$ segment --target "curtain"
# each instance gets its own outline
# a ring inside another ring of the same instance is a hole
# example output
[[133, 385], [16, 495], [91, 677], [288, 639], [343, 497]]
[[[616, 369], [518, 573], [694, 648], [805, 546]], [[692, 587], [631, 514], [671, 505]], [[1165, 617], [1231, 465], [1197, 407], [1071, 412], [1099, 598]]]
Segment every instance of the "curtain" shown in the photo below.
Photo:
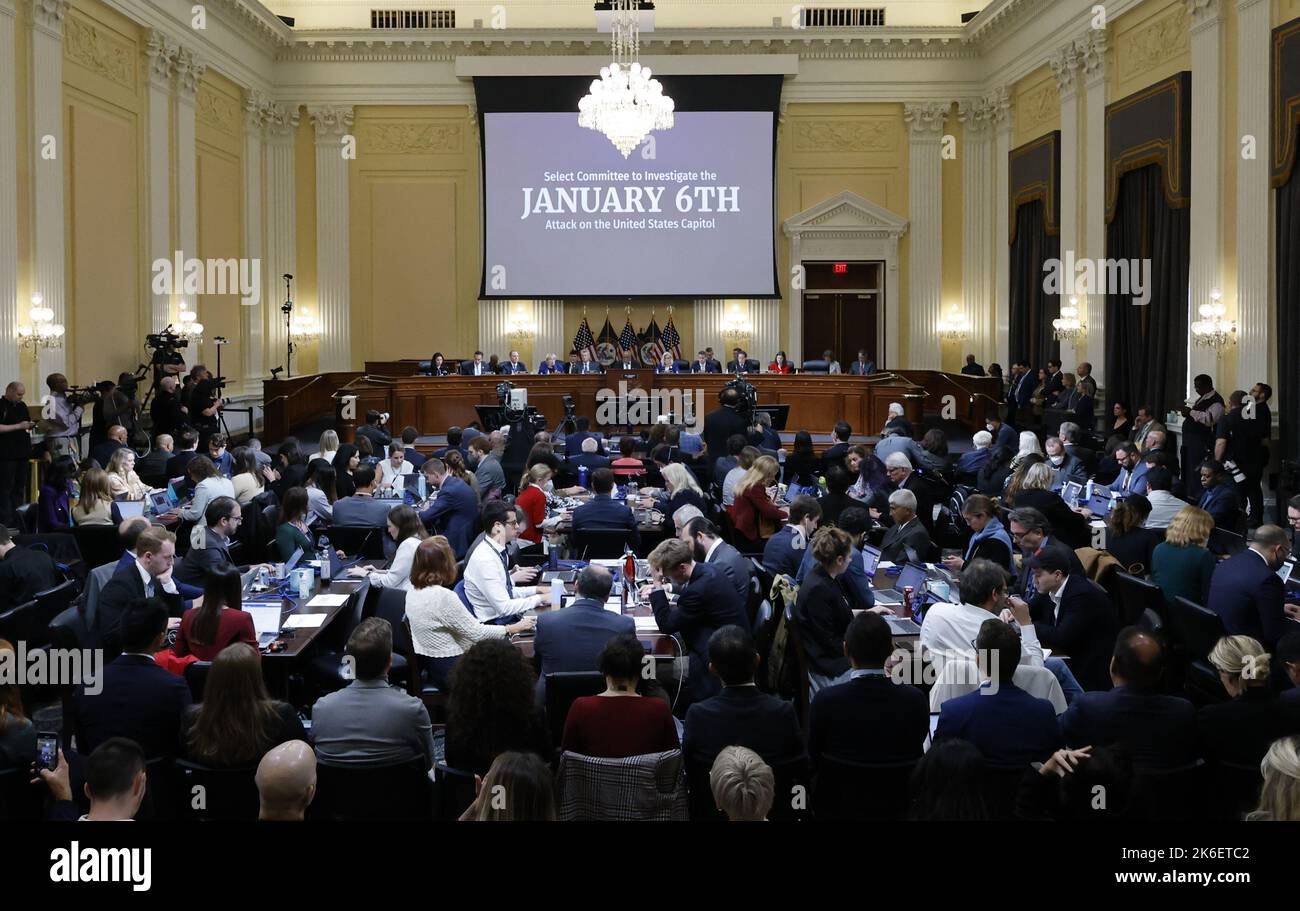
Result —
[[1114, 260], [1151, 260], [1150, 303], [1135, 306], [1133, 293], [1107, 293], [1105, 334], [1108, 398], [1129, 403], [1131, 410], [1146, 404], [1159, 416], [1181, 404], [1186, 396], [1190, 238], [1190, 207], [1170, 208], [1164, 196], [1161, 165], [1155, 164], [1131, 171], [1120, 179], [1116, 215], [1107, 228], [1107, 258]]
[[1300, 459], [1300, 406], [1293, 397], [1300, 388], [1300, 168], [1294, 168], [1287, 182], [1276, 190], [1276, 292], [1278, 381], [1274, 409], [1279, 416], [1281, 449], [1285, 459]]
[[1059, 343], [1053, 337], [1052, 320], [1059, 317], [1059, 298], [1043, 290], [1047, 275], [1043, 269], [1044, 260], [1060, 257], [1060, 238], [1047, 234], [1044, 201], [1037, 200], [1020, 205], [1015, 212], [1016, 232], [1010, 251], [1009, 352], [1013, 362], [1023, 357], [1034, 369], [1045, 366], [1048, 360], [1059, 358]]

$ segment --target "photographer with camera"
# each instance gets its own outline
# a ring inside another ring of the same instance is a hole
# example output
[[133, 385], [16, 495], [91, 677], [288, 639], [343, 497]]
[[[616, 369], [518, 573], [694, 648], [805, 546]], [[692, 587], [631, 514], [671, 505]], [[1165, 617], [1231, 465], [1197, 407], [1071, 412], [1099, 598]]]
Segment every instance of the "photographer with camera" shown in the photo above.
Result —
[[96, 384], [96, 388], [102, 394], [92, 407], [92, 424], [90, 434], [90, 446], [93, 451], [109, 440], [109, 430], [116, 426], [124, 427], [128, 443], [138, 435], [141, 405], [137, 397], [138, 381], [134, 373], [124, 372], [119, 375], [117, 383], [106, 381]]
[[178, 381], [174, 375], [168, 375], [161, 378], [156, 388], [156, 393], [150, 407], [152, 422], [152, 429], [155, 437], [165, 434], [174, 438], [181, 430], [187, 419], [187, 409], [181, 402], [177, 392]]
[[44, 411], [40, 429], [44, 436], [51, 457], [56, 458], [61, 455], [79, 456], [79, 444], [80, 428], [85, 401], [76, 396], [69, 398], [69, 382], [66, 376], [60, 373], [48, 375], [46, 383], [50, 391]]
[[30, 431], [36, 424], [30, 420], [29, 408], [23, 401], [26, 387], [20, 382], [9, 382], [0, 401], [0, 523], [5, 527], [15, 527], [17, 507], [26, 501], [31, 441]]

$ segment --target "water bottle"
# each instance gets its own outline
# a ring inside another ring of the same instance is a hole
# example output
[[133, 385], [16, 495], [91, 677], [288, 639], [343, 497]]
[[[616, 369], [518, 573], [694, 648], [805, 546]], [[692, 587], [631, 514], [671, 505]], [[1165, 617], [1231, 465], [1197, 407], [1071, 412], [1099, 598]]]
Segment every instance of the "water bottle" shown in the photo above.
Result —
[[321, 578], [323, 582], [329, 582], [331, 578], [331, 573], [332, 569], [330, 556], [331, 552], [329, 539], [323, 535], [319, 540], [318, 545], [318, 556], [321, 566]]
[[257, 582], [260, 589], [265, 590], [269, 588], [269, 573], [267, 567], [263, 566], [258, 569]]
[[551, 593], [550, 598], [551, 606], [557, 609], [562, 606], [562, 601], [565, 591], [565, 585], [561, 578], [554, 578], [551, 583]]
[[589, 471], [588, 467], [584, 465], [579, 468], [578, 482], [580, 487], [587, 488], [588, 484]]
[[636, 501], [638, 490], [638, 485], [635, 480], [630, 479], [627, 484], [626, 488], [627, 492], [627, 499], [630, 501]]

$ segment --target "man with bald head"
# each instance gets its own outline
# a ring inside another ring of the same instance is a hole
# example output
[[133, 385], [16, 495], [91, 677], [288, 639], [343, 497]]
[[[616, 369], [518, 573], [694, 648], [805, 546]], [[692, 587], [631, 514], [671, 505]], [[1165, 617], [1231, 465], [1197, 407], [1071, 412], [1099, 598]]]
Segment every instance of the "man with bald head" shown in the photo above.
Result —
[[316, 758], [311, 746], [300, 740], [292, 740], [279, 745], [265, 754], [258, 766], [255, 778], [260, 797], [259, 821], [304, 821], [306, 810], [313, 800], [316, 788]]
[[125, 427], [119, 424], [114, 424], [106, 430], [107, 437], [105, 441], [96, 446], [92, 452], [92, 456], [101, 468], [107, 468], [113, 455], [117, 450], [128, 447], [129, 435]]
[[164, 376], [158, 383], [150, 409], [153, 422], [153, 433], [158, 434], [168, 434], [174, 436], [186, 419], [186, 408], [181, 402], [177, 393], [178, 382], [175, 376]]
[[162, 433], [155, 437], [153, 449], [146, 455], [137, 459], [135, 470], [141, 479], [151, 487], [160, 488], [166, 486], [168, 479], [166, 472], [167, 463], [174, 453], [175, 444], [174, 439], [170, 434]]
[[36, 425], [30, 419], [29, 409], [23, 400], [25, 388], [21, 382], [15, 381], [8, 384], [0, 401], [0, 521], [7, 527], [16, 527], [16, 508], [26, 501], [29, 464], [31, 453], [31, 429]]
[[1196, 709], [1188, 700], [1159, 692], [1166, 663], [1162, 646], [1151, 633], [1137, 626], [1122, 629], [1117, 637], [1110, 665], [1110, 676], [1115, 688], [1105, 692], [1088, 692], [1076, 698], [1061, 718], [1061, 727], [1067, 746], [1074, 748], [1119, 744], [1128, 750], [1137, 768], [1172, 768], [1185, 765], [1196, 759], [1195, 738]]

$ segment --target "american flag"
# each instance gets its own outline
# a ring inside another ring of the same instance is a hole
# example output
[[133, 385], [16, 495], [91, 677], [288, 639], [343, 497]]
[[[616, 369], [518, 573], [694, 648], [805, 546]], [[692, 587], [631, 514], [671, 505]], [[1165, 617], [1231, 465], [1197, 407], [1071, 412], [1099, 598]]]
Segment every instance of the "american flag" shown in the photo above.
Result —
[[661, 332], [656, 319], [652, 314], [651, 321], [640, 337], [641, 345], [640, 349], [644, 363], [648, 366], [656, 365], [664, 352], [661, 343]]
[[627, 351], [632, 352], [631, 357], [635, 360], [639, 360], [639, 350], [638, 337], [631, 321], [629, 312], [625, 324], [619, 336], [619, 344], [621, 348]]
[[669, 351], [672, 353], [674, 360], [681, 360], [681, 355], [680, 345], [681, 341], [680, 336], [674, 325], [672, 316], [670, 315], [661, 335], [660, 342], [660, 352]]
[[584, 315], [580, 326], [575, 336], [573, 343], [573, 351], [580, 353], [584, 349], [589, 352], [594, 361], [596, 358], [596, 353], [595, 340], [591, 329], [585, 315]]
[[607, 313], [605, 322], [599, 335], [596, 340], [596, 359], [602, 366], [607, 368], [618, 359], [617, 345], [620, 339], [615, 333]]

